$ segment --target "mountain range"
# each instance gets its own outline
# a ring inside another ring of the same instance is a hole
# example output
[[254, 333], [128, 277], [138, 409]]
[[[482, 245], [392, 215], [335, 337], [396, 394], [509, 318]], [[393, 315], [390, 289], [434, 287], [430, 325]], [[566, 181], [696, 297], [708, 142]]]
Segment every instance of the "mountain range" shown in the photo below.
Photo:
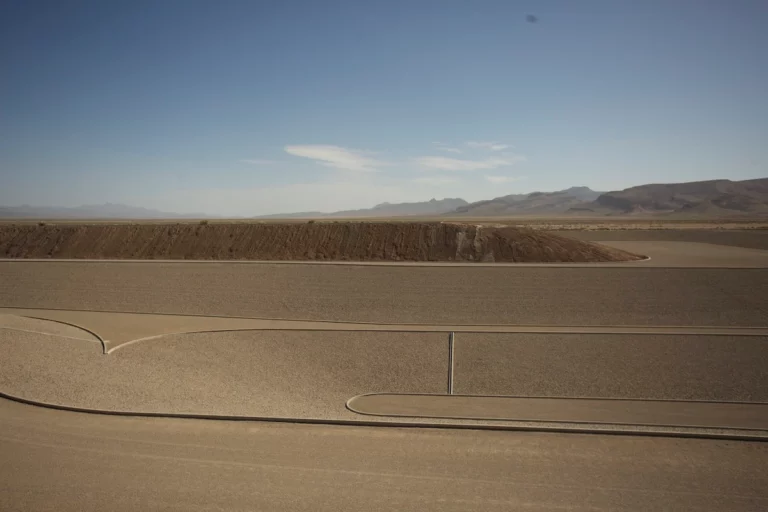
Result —
[[602, 194], [592, 201], [571, 208], [571, 212], [603, 214], [684, 213], [696, 215], [708, 215], [715, 216], [749, 214], [768, 214], [768, 178], [741, 181], [715, 180], [670, 184], [650, 184]]
[[303, 212], [262, 216], [256, 217], [261, 219], [270, 218], [325, 218], [342, 217], [351, 218], [384, 217], [415, 216], [415, 215], [428, 216], [439, 215], [451, 212], [470, 203], [460, 198], [448, 198], [437, 200], [433, 198], [429, 201], [408, 203], [391, 203], [385, 202], [368, 209], [346, 210], [331, 213], [315, 212]]
[[476, 202], [462, 206], [450, 213], [454, 215], [481, 216], [503, 216], [549, 214], [558, 214], [567, 212], [570, 208], [596, 199], [602, 194], [583, 186], [579, 186], [553, 192], [534, 192], [526, 194], [515, 194], [498, 197], [494, 199]]
[[[382, 203], [368, 209], [349, 210], [327, 213], [315, 211], [279, 214], [254, 217], [260, 219], [321, 218], [358, 218], [424, 216], [478, 217], [548, 215], [656, 215], [671, 214], [712, 217], [721, 217], [745, 215], [768, 215], [768, 178], [741, 181], [717, 180], [667, 184], [648, 184], [610, 192], [598, 192], [582, 185], [552, 192], [533, 192], [525, 194], [513, 194], [471, 203], [459, 198], [450, 198], [411, 203]], [[15, 207], [0, 207], [0, 218], [79, 219], [153, 219], [212, 218], [204, 213], [180, 214], [118, 204], [107, 203], [102, 205], [86, 205], [72, 208], [23, 206]]]

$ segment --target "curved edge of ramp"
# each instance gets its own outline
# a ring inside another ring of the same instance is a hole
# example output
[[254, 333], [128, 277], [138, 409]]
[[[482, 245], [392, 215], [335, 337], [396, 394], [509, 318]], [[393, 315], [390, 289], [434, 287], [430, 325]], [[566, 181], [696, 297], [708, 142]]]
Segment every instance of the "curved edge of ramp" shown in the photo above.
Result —
[[[170, 343], [150, 344], [137, 351], [128, 351], [117, 357], [104, 357], [96, 353], [91, 342], [64, 344], [46, 336], [30, 334], [6, 336], [2, 343], [7, 352], [8, 372], [0, 371], [0, 397], [31, 405], [72, 412], [125, 416], [372, 426], [420, 427], [686, 437], [768, 441], [768, 431], [707, 428], [678, 428], [578, 423], [561, 424], [543, 421], [492, 420], [369, 416], [361, 415], [348, 407], [349, 397], [372, 391], [394, 394], [424, 394], [435, 396], [446, 388], [445, 336], [426, 333], [324, 333], [288, 331], [264, 331], [259, 333], [219, 333], [179, 335]], [[162, 386], [167, 382], [178, 382], [182, 376], [190, 386]], [[286, 377], [286, 370], [292, 371], [302, 379]], [[327, 349], [331, 343], [341, 351], [335, 354]], [[219, 361], [215, 368], [210, 367], [210, 361]]]
[[655, 427], [686, 428], [705, 428], [768, 431], [768, 402], [732, 402], [689, 400], [540, 397], [507, 396], [371, 393], [352, 397], [347, 403], [347, 409], [359, 414], [383, 417], [407, 417], [489, 421], [519, 421]]
[[569, 426], [546, 424], [533, 425], [517, 424], [502, 424], [412, 421], [392, 421], [298, 418], [203, 414], [114, 410], [85, 408], [37, 401], [11, 395], [0, 391], [0, 398], [27, 405], [61, 411], [86, 414], [129, 417], [252, 422], [257, 422], [378, 427], [478, 430], [521, 432], [539, 432], [567, 434], [618, 435], [646, 437], [663, 437], [697, 439], [712, 439], [754, 442], [768, 442], [768, 432], [728, 429], [720, 431], [713, 431], [701, 429], [640, 429], [618, 428], [605, 428], [574, 425]]
[[48, 335], [64, 338], [104, 343], [102, 338], [95, 332], [79, 324], [59, 319], [46, 318], [41, 316], [0, 312], [0, 328], [19, 331]]

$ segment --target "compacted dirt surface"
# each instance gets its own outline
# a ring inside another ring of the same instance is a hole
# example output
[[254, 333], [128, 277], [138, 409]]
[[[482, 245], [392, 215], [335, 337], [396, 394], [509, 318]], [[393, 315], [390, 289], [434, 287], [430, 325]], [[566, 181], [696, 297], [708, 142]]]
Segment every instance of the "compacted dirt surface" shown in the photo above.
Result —
[[554, 234], [571, 238], [596, 242], [670, 242], [703, 243], [722, 246], [740, 247], [763, 250], [768, 250], [768, 229], [646, 229], [612, 229], [577, 229], [553, 231]]
[[31, 225], [0, 225], [0, 257], [13, 258], [154, 259], [384, 261], [502, 262], [605, 262], [638, 260], [642, 257], [618, 249], [526, 228], [481, 226], [465, 224], [434, 222], [428, 223], [309, 222], [305, 223], [176, 224], [168, 225], [149, 224]]

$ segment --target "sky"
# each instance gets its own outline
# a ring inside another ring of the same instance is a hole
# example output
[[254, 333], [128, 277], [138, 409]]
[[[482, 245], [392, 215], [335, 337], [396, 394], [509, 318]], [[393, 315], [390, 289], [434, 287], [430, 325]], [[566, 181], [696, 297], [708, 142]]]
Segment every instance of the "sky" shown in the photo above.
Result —
[[761, 0], [576, 0], [363, 0], [342, 1], [126, 0], [0, 0], [0, 205], [72, 206], [112, 202], [176, 212], [199, 212], [228, 216], [365, 208], [381, 202], [405, 202], [454, 197], [475, 201], [509, 194], [587, 186], [603, 192], [646, 183], [767, 177], [768, 169], [768, 2]]

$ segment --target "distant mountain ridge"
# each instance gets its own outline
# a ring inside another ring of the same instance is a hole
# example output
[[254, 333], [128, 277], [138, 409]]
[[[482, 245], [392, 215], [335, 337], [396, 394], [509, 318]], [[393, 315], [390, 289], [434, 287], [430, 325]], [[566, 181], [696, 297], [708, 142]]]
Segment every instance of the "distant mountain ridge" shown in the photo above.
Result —
[[389, 203], [385, 202], [368, 209], [346, 210], [329, 213], [315, 212], [306, 212], [270, 215], [255, 217], [260, 219], [271, 218], [355, 218], [378, 217], [393, 217], [427, 215], [440, 215], [452, 211], [457, 208], [469, 204], [465, 200], [458, 198], [447, 198], [439, 200], [433, 198], [429, 201], [406, 203]]
[[464, 205], [449, 213], [451, 215], [485, 216], [522, 215], [564, 213], [572, 207], [598, 198], [602, 194], [584, 186], [578, 186], [552, 192], [534, 192], [526, 194], [513, 194], [492, 199]]
[[[433, 199], [429, 201], [406, 203], [381, 203], [369, 209], [346, 210], [328, 213], [314, 211], [264, 215], [251, 218], [262, 219], [360, 218], [426, 216], [476, 216], [589, 215], [649, 215], [680, 214], [693, 216], [720, 217], [735, 215], [768, 215], [768, 178], [738, 181], [724, 179], [681, 183], [639, 185], [618, 191], [598, 192], [582, 185], [552, 192], [535, 192], [502, 196], [492, 199], [470, 203], [460, 198]], [[86, 205], [75, 207], [39, 207], [26, 205], [11, 207], [0, 207], [0, 218], [17, 219], [178, 219], [222, 218], [202, 213], [181, 214], [120, 204], [105, 203], [98, 205]]]
[[724, 179], [681, 183], [659, 184], [651, 184], [632, 187], [619, 191], [607, 192], [591, 201], [572, 207], [569, 213], [620, 214], [641, 214], [684, 213], [695, 215], [715, 216], [753, 214], [768, 214], [768, 178], [734, 181]]

